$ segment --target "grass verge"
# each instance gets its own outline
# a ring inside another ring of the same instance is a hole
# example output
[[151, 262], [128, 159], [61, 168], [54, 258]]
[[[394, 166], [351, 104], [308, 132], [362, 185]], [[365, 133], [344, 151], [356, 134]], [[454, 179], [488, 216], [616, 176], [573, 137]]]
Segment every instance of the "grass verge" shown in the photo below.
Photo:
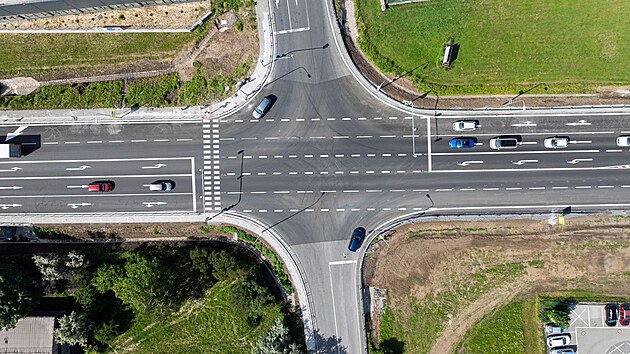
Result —
[[[630, 17], [630, 3], [624, 0], [580, 1], [563, 0], [542, 2], [533, 0], [435, 0], [406, 5], [392, 6], [382, 13], [378, 1], [356, 0], [356, 13], [360, 47], [367, 57], [383, 71], [396, 75], [405, 74], [423, 91], [434, 90], [441, 95], [457, 94], [518, 93], [538, 86], [528, 93], [573, 93], [594, 92], [594, 88], [601, 85], [623, 85], [630, 81], [630, 75], [625, 58], [630, 57], [630, 31], [626, 30], [626, 19]], [[451, 69], [447, 70], [440, 67], [444, 43], [452, 36], [459, 48]]]
[[460, 350], [466, 353], [480, 353], [489, 354], [512, 353], [524, 353], [524, 341], [522, 315], [523, 301], [514, 301], [496, 310], [485, 317], [470, 330], [465, 336], [460, 346]]
[[276, 254], [269, 248], [255, 237], [249, 234], [244, 231], [231, 226], [225, 226], [220, 228], [220, 231], [231, 234], [237, 233], [238, 239], [251, 245], [267, 260], [272, 267], [275, 275], [280, 281], [287, 294], [291, 294], [294, 290], [288, 276], [284, 270], [284, 266]]
[[249, 324], [247, 318], [238, 313], [230, 303], [230, 297], [234, 287], [234, 283], [226, 282], [219, 282], [209, 289], [202, 299], [189, 301], [175, 314], [160, 316], [138, 316], [131, 328], [117, 338], [112, 344], [112, 351], [117, 352], [133, 349], [133, 353], [139, 354], [148, 353], [180, 353], [184, 354], [191, 353], [251, 353], [251, 348], [261, 336], [265, 335], [276, 319], [283, 317], [281, 306], [275, 304], [267, 306], [261, 313], [256, 326]]
[[403, 350], [407, 352], [424, 353], [428, 352], [441, 332], [457, 314], [460, 309], [473, 302], [489, 291], [524, 273], [525, 269], [524, 265], [520, 263], [506, 263], [489, 267], [476, 273], [461, 275], [453, 275], [449, 289], [444, 291], [436, 291], [429, 294], [420, 302], [413, 300], [406, 306], [388, 306], [381, 317], [378, 349], [384, 352], [393, 351], [397, 353]]

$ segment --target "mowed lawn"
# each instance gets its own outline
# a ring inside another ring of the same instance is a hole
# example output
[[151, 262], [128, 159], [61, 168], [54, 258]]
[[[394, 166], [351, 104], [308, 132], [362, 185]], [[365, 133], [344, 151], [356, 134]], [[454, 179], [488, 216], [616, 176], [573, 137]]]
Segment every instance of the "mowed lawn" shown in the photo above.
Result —
[[91, 67], [106, 64], [117, 64], [142, 60], [160, 60], [173, 58], [185, 45], [203, 37], [208, 30], [198, 29], [191, 33], [140, 33], [72, 34], [0, 34], [0, 76], [27, 75], [33, 73], [41, 73], [60, 70], [64, 71]]
[[[420, 3], [393, 6], [381, 13], [378, 0], [356, 0], [360, 34], [364, 43], [361, 48], [382, 69], [399, 73], [418, 68], [408, 76], [424, 89], [432, 88], [442, 94], [481, 93], [512, 93], [542, 84], [530, 93], [544, 93], [542, 83], [547, 84], [549, 93], [573, 92], [591, 92], [599, 85], [627, 85], [630, 81], [630, 0], [432, 0]], [[438, 67], [443, 53], [443, 46], [451, 35], [460, 46], [458, 57], [449, 71]]]

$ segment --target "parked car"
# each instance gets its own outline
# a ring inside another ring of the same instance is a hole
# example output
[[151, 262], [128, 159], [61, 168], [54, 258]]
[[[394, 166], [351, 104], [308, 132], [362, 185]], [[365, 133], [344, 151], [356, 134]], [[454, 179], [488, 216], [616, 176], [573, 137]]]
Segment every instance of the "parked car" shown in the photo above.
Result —
[[622, 326], [626, 326], [630, 325], [630, 303], [623, 303], [625, 304], [621, 304], [619, 314], [619, 325]]
[[458, 131], [474, 131], [478, 126], [478, 122], [476, 121], [466, 120], [462, 120], [454, 123], [453, 124], [453, 130]]
[[353, 252], [357, 251], [360, 247], [364, 239], [366, 234], [366, 230], [362, 227], [358, 227], [353, 231], [350, 242], [348, 248], [349, 250]]
[[617, 146], [622, 147], [626, 147], [630, 146], [630, 136], [619, 136], [616, 140]]
[[253, 113], [252, 114], [254, 118], [259, 119], [265, 115], [269, 110], [271, 107], [273, 103], [272, 98], [269, 96], [265, 96], [255, 109]]
[[463, 138], [454, 138], [450, 140], [449, 144], [450, 148], [458, 149], [461, 148], [473, 148], [476, 144], [478, 139], [474, 138], [465, 138], [461, 137]]
[[552, 137], [544, 140], [544, 147], [547, 148], [555, 149], [560, 148], [565, 148], [568, 146], [569, 142], [569, 138], [565, 137]]
[[520, 143], [519, 139], [518, 139], [514, 137], [503, 137], [499, 136], [501, 137], [496, 137], [490, 140], [490, 144], [489, 144], [491, 149], [499, 150], [504, 149], [512, 149], [517, 148]]
[[113, 181], [112, 181], [106, 180], [108, 181], [98, 181], [92, 182], [88, 184], [88, 191], [91, 192], [108, 192], [112, 191], [115, 187], [115, 185]]
[[550, 352], [550, 354], [575, 354], [575, 353], [574, 349], [570, 348], [555, 348], [557, 349], [552, 349]]
[[570, 342], [570, 335], [568, 334], [562, 334], [560, 335], [556, 335], [547, 337], [547, 343], [550, 348], [552, 348], [564, 346], [568, 345]]
[[547, 335], [559, 334], [568, 332], [568, 329], [557, 326], [556, 326], [553, 324], [549, 324], [545, 326], [545, 331]]
[[152, 191], [170, 191], [175, 188], [175, 184], [173, 181], [169, 180], [159, 180], [149, 184], [149, 190]]
[[605, 313], [605, 316], [606, 320], [605, 321], [607, 326], [616, 326], [618, 319], [619, 312], [619, 308], [618, 304], [607, 304], [604, 309]]

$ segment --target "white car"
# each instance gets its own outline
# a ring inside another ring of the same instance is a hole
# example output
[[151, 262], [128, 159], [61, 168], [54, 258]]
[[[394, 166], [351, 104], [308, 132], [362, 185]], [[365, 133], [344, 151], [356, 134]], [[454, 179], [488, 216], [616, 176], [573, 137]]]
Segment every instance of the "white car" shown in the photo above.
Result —
[[170, 191], [175, 188], [175, 184], [173, 181], [169, 180], [159, 180], [149, 184], [149, 190], [152, 191], [161, 191], [163, 192]]
[[462, 121], [458, 121], [454, 123], [453, 124], [453, 130], [458, 131], [474, 131], [478, 126], [478, 125], [477, 121], [463, 120]]
[[569, 344], [570, 342], [570, 335], [568, 334], [560, 334], [562, 335], [551, 336], [547, 337], [547, 343], [550, 348], [565, 346]]
[[568, 146], [569, 142], [569, 138], [565, 137], [552, 137], [544, 140], [544, 147], [547, 148], [554, 149], [561, 148], [565, 148]]
[[626, 147], [630, 146], [630, 136], [619, 136], [616, 140], [617, 146], [622, 147]]

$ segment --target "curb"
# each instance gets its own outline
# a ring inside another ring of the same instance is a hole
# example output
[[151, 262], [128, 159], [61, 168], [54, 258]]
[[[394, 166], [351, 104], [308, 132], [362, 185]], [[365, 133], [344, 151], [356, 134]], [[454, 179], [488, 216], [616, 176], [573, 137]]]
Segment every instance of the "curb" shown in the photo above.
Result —
[[[207, 114], [203, 119], [219, 119], [224, 118], [238, 111], [253, 99], [256, 94], [262, 90], [273, 70], [274, 64], [274, 57], [276, 45], [275, 29], [273, 19], [273, 13], [270, 11], [271, 7], [271, 0], [267, 0], [267, 12], [262, 7], [263, 2], [259, 2], [256, 9], [257, 21], [262, 27], [258, 26], [259, 39], [259, 58], [250, 78], [243, 86], [239, 88], [235, 94], [223, 101], [215, 104], [207, 109]], [[263, 60], [266, 60], [268, 64], [263, 64]]]
[[299, 307], [301, 312], [304, 330], [306, 346], [309, 353], [316, 353], [316, 346], [314, 333], [315, 323], [315, 317], [313, 314], [312, 300], [308, 288], [308, 283], [298, 261], [297, 257], [288, 244], [272, 229], [265, 228], [265, 225], [256, 219], [243, 214], [232, 212], [227, 212], [222, 214], [218, 214], [207, 222], [210, 224], [222, 224], [220, 223], [232, 224], [252, 232], [262, 238], [278, 256], [282, 261], [290, 276], [299, 301]]

